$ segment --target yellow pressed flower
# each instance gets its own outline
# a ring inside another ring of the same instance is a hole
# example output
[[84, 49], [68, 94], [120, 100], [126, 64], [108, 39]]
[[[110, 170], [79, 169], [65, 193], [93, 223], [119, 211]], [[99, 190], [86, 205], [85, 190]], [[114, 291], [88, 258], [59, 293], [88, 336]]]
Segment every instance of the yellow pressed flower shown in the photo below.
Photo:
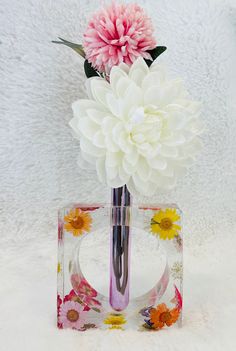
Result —
[[91, 228], [92, 219], [88, 212], [83, 211], [78, 208], [74, 208], [76, 209], [71, 210], [64, 218], [65, 223], [64, 226], [65, 229], [73, 234], [73, 236], [79, 236], [83, 234], [85, 233], [83, 232], [88, 232], [92, 229]]
[[121, 326], [113, 325], [110, 327], [109, 326], [109, 330], [124, 330]]
[[57, 268], [57, 273], [59, 274], [61, 271], [61, 263], [58, 263]]
[[169, 239], [169, 240], [174, 238], [174, 237], [179, 235], [179, 231], [181, 230], [181, 226], [174, 223], [179, 221], [180, 217], [176, 210], [177, 209], [166, 209], [165, 211], [161, 210], [156, 213], [152, 218], [151, 223], [151, 232], [154, 234], [159, 235], [160, 238], [164, 240]]
[[125, 317], [121, 314], [109, 314], [105, 320], [104, 319], [104, 324], [106, 324], [114, 326], [118, 326], [122, 325], [126, 323], [126, 321]]

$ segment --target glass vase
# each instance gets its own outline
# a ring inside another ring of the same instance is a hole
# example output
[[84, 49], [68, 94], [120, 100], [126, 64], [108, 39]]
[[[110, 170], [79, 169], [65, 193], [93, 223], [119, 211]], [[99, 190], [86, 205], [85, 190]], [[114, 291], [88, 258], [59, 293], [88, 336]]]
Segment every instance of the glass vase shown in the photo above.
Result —
[[[181, 229], [181, 212], [176, 205], [132, 205], [130, 196], [126, 187], [112, 190], [112, 203], [87, 205], [81, 204], [71, 204], [59, 210], [58, 229], [58, 283], [57, 306], [58, 327], [75, 329], [81, 331], [93, 328], [126, 330], [124, 329], [152, 330], [159, 331], [165, 328], [181, 326], [182, 315], [183, 241]], [[93, 269], [87, 270], [92, 261]], [[146, 274], [141, 270], [146, 266]], [[106, 264], [111, 267], [106, 270]]]

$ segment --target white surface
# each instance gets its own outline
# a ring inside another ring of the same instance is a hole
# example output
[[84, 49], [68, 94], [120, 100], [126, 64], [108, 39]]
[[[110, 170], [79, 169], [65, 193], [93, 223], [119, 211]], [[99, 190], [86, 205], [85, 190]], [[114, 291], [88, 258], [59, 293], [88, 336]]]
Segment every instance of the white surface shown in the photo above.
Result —
[[155, 334], [130, 332], [121, 334], [117, 332], [103, 333], [98, 331], [81, 334], [70, 331], [59, 331], [55, 328], [56, 260], [56, 208], [69, 201], [91, 201], [109, 199], [109, 190], [101, 186], [92, 174], [86, 174], [78, 170], [76, 163], [78, 144], [72, 137], [67, 125], [72, 116], [70, 103], [83, 95], [84, 87], [81, 62], [78, 56], [67, 48], [52, 45], [49, 41], [59, 36], [79, 42], [88, 14], [100, 1], [33, 0], [15, 1], [2, 0], [0, 12], [1, 88], [1, 149], [0, 198], [1, 210], [0, 299], [1, 303], [0, 324], [0, 351], [57, 350], [121, 350], [171, 350], [230, 351], [236, 348], [235, 333], [236, 261], [235, 212], [236, 190], [236, 144], [235, 140], [236, 124], [233, 96], [235, 92], [234, 70], [236, 33], [235, 9], [223, 1], [205, 0], [164, 0], [140, 1], [152, 15], [157, 28], [158, 44], [168, 45], [168, 50], [162, 58], [173, 72], [183, 76], [194, 98], [203, 101], [203, 117], [206, 127], [204, 138], [205, 150], [196, 164], [174, 192], [154, 197], [153, 201], [177, 202], [185, 214], [185, 298], [184, 327], [178, 331], [170, 330]]

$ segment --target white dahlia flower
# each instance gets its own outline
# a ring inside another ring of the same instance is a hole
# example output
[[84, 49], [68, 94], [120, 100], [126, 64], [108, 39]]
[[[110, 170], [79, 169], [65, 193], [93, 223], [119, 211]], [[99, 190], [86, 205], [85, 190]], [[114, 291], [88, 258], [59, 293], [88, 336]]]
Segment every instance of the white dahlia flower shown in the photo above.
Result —
[[201, 127], [199, 121], [199, 104], [190, 100], [187, 93], [179, 79], [169, 79], [163, 67], [155, 61], [149, 68], [143, 59], [139, 57], [130, 68], [124, 63], [112, 68], [110, 76], [110, 83], [101, 78], [93, 77], [88, 80], [87, 88], [90, 99], [79, 100], [72, 104], [74, 116], [70, 124], [78, 137], [79, 135], [82, 158], [96, 167], [97, 173], [100, 181], [113, 188], [121, 187], [126, 184], [130, 192], [150, 196], [160, 189], [169, 189], [175, 186], [177, 178], [181, 175], [192, 162], [201, 145], [199, 138]]

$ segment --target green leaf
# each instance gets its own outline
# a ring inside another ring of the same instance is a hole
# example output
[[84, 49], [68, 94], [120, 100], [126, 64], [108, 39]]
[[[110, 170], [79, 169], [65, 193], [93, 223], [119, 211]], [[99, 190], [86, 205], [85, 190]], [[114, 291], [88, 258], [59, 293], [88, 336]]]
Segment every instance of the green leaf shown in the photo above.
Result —
[[70, 42], [64, 39], [59, 37], [60, 41], [52, 41], [52, 43], [59, 44], [61, 44], [67, 46], [71, 48], [81, 56], [84, 58], [85, 58], [85, 53], [81, 44], [78, 44]]
[[85, 330], [90, 329], [96, 328], [96, 325], [91, 323], [87, 323], [89, 324], [84, 324], [84, 326]]
[[161, 55], [165, 50], [166, 52], [167, 47], [163, 46], [158, 46], [152, 50], [147, 51], [151, 56], [153, 60], [153, 61], [149, 60], [145, 60], [148, 66], [150, 67], [153, 62], [154, 60], [155, 61], [157, 57]]
[[92, 306], [92, 310], [93, 310], [98, 313], [101, 313], [100, 309], [93, 307]]
[[100, 76], [99, 75], [96, 70], [92, 67], [91, 63], [89, 63], [87, 59], [86, 61], [85, 59], [84, 66], [85, 73], [87, 77], [88, 78], [96, 76]]

